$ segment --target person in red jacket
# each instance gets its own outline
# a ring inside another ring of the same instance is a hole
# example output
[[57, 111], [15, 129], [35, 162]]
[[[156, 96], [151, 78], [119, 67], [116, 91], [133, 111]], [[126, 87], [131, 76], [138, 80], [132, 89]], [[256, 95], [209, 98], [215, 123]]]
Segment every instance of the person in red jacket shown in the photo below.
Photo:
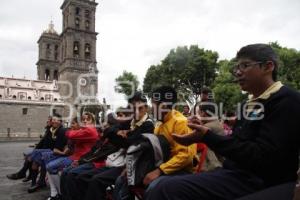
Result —
[[71, 151], [70, 147], [66, 147], [63, 152], [55, 152], [62, 156], [56, 159], [50, 160], [46, 165], [47, 173], [51, 192], [50, 196], [47, 200], [55, 200], [60, 199], [60, 177], [57, 173], [70, 166], [74, 166], [78, 165], [78, 161], [80, 157], [90, 151], [90, 149], [94, 146], [96, 142], [100, 137], [95, 127], [95, 119], [92, 113], [83, 113], [82, 120], [83, 126], [78, 129], [74, 129], [79, 125], [74, 125], [79, 122], [77, 122], [76, 118], [73, 119], [71, 129], [67, 131], [66, 136], [71, 142], [73, 147], [72, 153], [73, 154], [69, 155]]

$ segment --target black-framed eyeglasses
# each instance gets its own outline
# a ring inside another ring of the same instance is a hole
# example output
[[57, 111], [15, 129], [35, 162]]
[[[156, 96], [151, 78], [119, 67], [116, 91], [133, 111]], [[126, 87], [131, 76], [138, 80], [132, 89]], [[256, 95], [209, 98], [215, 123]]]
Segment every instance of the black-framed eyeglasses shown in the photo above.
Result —
[[234, 76], [236, 74], [238, 70], [242, 72], [244, 72], [247, 68], [258, 64], [260, 65], [264, 62], [254, 62], [250, 63], [242, 63], [234, 65], [231, 71], [231, 72]]

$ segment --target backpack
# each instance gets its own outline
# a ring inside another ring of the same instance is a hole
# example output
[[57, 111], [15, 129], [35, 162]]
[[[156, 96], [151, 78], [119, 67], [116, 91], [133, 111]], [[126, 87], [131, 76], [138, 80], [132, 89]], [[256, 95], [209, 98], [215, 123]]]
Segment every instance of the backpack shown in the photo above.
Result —
[[146, 134], [142, 134], [142, 139], [140, 143], [136, 144], [130, 146], [127, 151], [126, 160], [127, 176], [128, 186], [143, 186], [143, 180], [147, 173], [148, 173], [159, 167], [163, 163], [170, 159], [170, 145], [166, 138], [162, 135]]

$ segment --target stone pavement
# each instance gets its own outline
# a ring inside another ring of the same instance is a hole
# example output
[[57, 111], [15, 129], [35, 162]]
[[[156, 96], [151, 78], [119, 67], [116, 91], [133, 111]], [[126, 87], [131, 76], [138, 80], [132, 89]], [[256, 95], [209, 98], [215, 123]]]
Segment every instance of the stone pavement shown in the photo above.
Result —
[[49, 194], [49, 189], [44, 189], [41, 191], [31, 194], [27, 194], [27, 189], [30, 185], [30, 183], [24, 183], [20, 180], [15, 181], [7, 179], [6, 176], [8, 174], [13, 173], [20, 169], [22, 165], [23, 161], [23, 157], [22, 152], [27, 149], [29, 145], [35, 144], [34, 140], [33, 142], [28, 141], [24, 142], [19, 141], [17, 142], [0, 142], [0, 200], [46, 200]]

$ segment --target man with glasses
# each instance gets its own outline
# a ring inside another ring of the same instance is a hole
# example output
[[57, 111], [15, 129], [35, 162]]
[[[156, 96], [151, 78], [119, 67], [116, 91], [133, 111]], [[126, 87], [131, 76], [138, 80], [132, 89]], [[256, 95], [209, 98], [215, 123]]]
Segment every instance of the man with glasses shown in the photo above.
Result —
[[[175, 134], [172, 136], [177, 142], [183, 145], [188, 145], [198, 142], [202, 142], [208, 145], [208, 147], [218, 154], [226, 158], [222, 168], [216, 170], [211, 172], [174, 177], [168, 179], [164, 179], [156, 189], [148, 196], [147, 200], [178, 200], [221, 199], [230, 200], [242, 197], [243, 200], [256, 199], [292, 199], [297, 175], [300, 138], [299, 129], [300, 107], [300, 97], [299, 93], [281, 84], [281, 82], [276, 82], [278, 66], [278, 62], [277, 55], [269, 45], [263, 44], [253, 44], [241, 48], [236, 57], [238, 64], [233, 68], [233, 73], [242, 90], [246, 91], [252, 95], [245, 105], [245, 109], [237, 123], [232, 135], [228, 136], [222, 136], [218, 135], [208, 128], [202, 125], [202, 120], [195, 117], [189, 121], [189, 127], [193, 129], [193, 133], [184, 136]], [[254, 195], [246, 196], [253, 193]]]

